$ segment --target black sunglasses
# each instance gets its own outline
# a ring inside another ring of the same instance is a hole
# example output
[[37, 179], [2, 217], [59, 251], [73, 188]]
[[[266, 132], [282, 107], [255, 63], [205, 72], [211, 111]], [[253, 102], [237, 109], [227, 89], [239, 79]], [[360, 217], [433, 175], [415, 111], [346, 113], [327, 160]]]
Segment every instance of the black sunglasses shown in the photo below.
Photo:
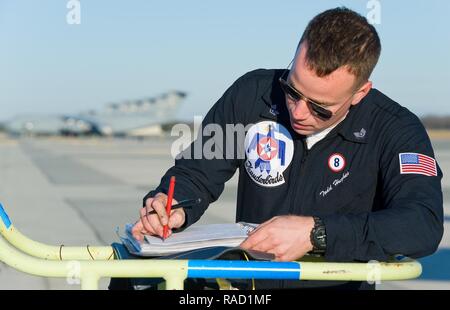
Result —
[[309, 99], [299, 91], [289, 84], [286, 79], [283, 78], [289, 70], [286, 70], [279, 79], [280, 84], [282, 89], [286, 95], [292, 99], [292, 100], [297, 102], [303, 99], [308, 105], [316, 116], [324, 120], [328, 120], [333, 116], [333, 112], [325, 108], [319, 104]]

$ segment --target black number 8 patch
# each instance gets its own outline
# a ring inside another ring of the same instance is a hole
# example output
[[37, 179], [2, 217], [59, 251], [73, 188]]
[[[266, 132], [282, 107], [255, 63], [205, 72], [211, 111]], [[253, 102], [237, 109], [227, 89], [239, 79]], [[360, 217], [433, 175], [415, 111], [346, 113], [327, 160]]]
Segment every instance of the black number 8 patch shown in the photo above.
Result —
[[342, 171], [345, 167], [346, 163], [345, 159], [343, 155], [338, 153], [335, 153], [331, 155], [328, 160], [328, 165], [330, 169], [334, 172], [338, 172]]

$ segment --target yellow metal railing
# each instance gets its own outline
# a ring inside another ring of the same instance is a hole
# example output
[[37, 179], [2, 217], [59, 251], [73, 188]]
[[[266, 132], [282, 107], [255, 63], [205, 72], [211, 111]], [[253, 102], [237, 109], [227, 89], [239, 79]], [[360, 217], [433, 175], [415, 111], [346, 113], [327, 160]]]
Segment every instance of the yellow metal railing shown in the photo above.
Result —
[[32, 256], [49, 260], [114, 260], [114, 252], [112, 246], [91, 246], [87, 245], [82, 247], [66, 246], [62, 245], [58, 246], [52, 246], [35, 241], [25, 236], [12, 225], [7, 231], [4, 225], [0, 225], [1, 235], [11, 244], [21, 251]]
[[183, 260], [161, 260], [157, 259], [147, 260], [116, 260], [111, 246], [90, 246], [76, 247], [52, 246], [37, 242], [20, 233], [12, 224], [0, 203], [0, 232], [3, 238], [0, 238], [0, 261], [20, 271], [38, 276], [77, 279], [81, 282], [81, 289], [97, 289], [99, 279], [103, 277], [128, 278], [164, 278], [166, 282], [166, 289], [183, 289], [183, 283], [186, 278], [191, 277], [218, 278], [222, 277], [279, 279], [284, 277], [292, 279], [309, 280], [371, 281], [403, 280], [417, 278], [422, 273], [422, 267], [417, 261], [404, 257], [396, 257], [388, 262], [354, 263], [338, 263], [328, 262], [315, 258], [303, 258], [302, 261], [286, 263], [278, 262]]

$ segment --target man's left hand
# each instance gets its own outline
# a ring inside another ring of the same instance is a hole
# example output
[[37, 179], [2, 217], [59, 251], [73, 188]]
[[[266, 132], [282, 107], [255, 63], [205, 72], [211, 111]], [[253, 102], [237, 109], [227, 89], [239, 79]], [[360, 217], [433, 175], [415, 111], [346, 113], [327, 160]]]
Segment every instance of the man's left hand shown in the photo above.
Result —
[[254, 250], [271, 253], [275, 255], [277, 261], [293, 261], [302, 257], [308, 252], [314, 249], [310, 239], [310, 233], [314, 226], [314, 221], [313, 217], [297, 216], [292, 216], [277, 216], [259, 225], [257, 229], [250, 233], [248, 237], [240, 246], [245, 249]]

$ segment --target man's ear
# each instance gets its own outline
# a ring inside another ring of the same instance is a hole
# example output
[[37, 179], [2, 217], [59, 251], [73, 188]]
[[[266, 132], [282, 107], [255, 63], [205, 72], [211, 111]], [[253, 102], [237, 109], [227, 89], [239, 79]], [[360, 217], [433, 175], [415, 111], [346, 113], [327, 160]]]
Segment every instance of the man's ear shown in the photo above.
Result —
[[371, 89], [372, 87], [372, 83], [371, 81], [367, 81], [364, 85], [359, 88], [355, 93], [352, 100], [351, 105], [357, 105], [368, 93]]

